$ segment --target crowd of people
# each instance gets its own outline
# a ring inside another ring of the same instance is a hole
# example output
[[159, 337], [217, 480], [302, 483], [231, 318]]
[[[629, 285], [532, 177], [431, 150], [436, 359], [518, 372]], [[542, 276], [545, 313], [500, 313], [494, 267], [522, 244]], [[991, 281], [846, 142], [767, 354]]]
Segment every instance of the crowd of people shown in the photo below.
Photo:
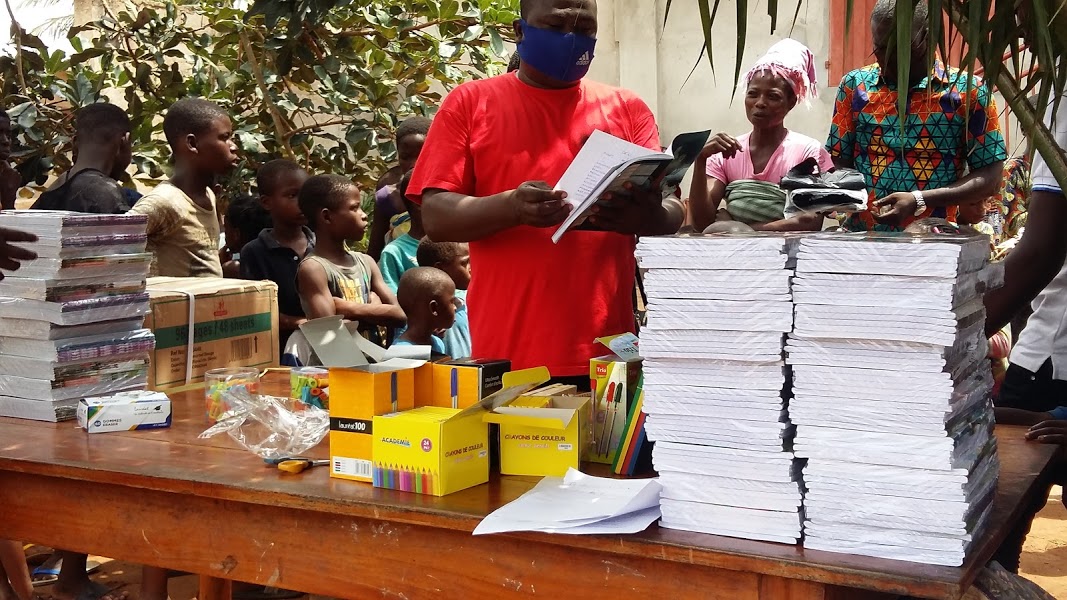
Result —
[[[305, 320], [340, 314], [379, 344], [428, 345], [437, 356], [509, 358], [516, 369], [546, 365], [556, 380], [588, 389], [588, 365], [598, 337], [635, 330], [636, 237], [691, 231], [811, 231], [827, 228], [827, 215], [784, 216], [785, 193], [776, 185], [789, 168], [813, 158], [822, 172], [851, 167], [864, 175], [870, 191], [866, 209], [829, 222], [844, 234], [867, 231], [978, 232], [990, 235], [992, 252], [1005, 260], [1005, 286], [987, 295], [988, 333], [994, 340], [992, 358], [1010, 363], [1002, 370], [998, 418], [1034, 426], [1028, 437], [1041, 443], [1067, 443], [1067, 239], [1064, 195], [1040, 155], [1034, 161], [1030, 194], [1025, 158], [1009, 158], [991, 90], [970, 74], [938, 61], [928, 70], [929, 35], [925, 1], [916, 4], [909, 82], [897, 81], [896, 52], [887, 52], [894, 31], [895, 1], [879, 0], [870, 15], [876, 63], [848, 73], [839, 84], [825, 142], [792, 132], [783, 124], [792, 109], [818, 93], [815, 56], [802, 43], [783, 39], [760, 58], [743, 79], [744, 105], [751, 132], [713, 134], [697, 160], [687, 200], [632, 186], [599, 199], [584, 230], [569, 232], [555, 245], [550, 236], [572, 209], [564, 192], [552, 189], [594, 129], [657, 151], [662, 149], [654, 114], [635, 93], [585, 79], [596, 46], [597, 14], [595, 1], [523, 0], [515, 31], [518, 59], [505, 75], [467, 82], [448, 93], [433, 118], [409, 117], [396, 128], [398, 164], [379, 178], [371, 224], [363, 210], [363, 192], [343, 174], [310, 173], [291, 159], [269, 160], [258, 169], [253, 197], [231, 198], [220, 221], [214, 182], [238, 163], [233, 124], [222, 106], [192, 97], [171, 105], [164, 118], [164, 132], [173, 154], [173, 175], [140, 198], [118, 182], [131, 161], [130, 117], [115, 104], [93, 104], [77, 111], [74, 165], [37, 198], [33, 208], [147, 215], [153, 276], [234, 277], [277, 282], [284, 364], [313, 365], [317, 359], [298, 329]], [[101, 596], [84, 575], [84, 556], [66, 554], [58, 590], [73, 597]], [[11, 121], [0, 112], [0, 197], [8, 207], [16, 189], [10, 174]], [[17, 246], [33, 237], [6, 229], [0, 232], [0, 269], [12, 270], [33, 254]], [[143, 595], [150, 600], [166, 598], [166, 573], [147, 568]], [[997, 558], [1015, 569], [1027, 521]], [[1006, 325], [1035, 299], [1033, 314], [1012, 345]], [[1067, 120], [1047, 121], [1061, 147], [1067, 147]], [[909, 94], [907, 115], [897, 115], [898, 93]], [[352, 249], [366, 238], [367, 253]]]

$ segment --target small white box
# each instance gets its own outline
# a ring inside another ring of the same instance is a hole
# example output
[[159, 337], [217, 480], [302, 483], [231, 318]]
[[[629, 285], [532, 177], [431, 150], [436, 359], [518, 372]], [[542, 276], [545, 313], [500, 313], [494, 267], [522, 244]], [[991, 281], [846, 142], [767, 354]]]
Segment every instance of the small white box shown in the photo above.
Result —
[[79, 403], [77, 413], [78, 424], [89, 433], [97, 433], [162, 428], [171, 427], [171, 401], [167, 395], [159, 392], [133, 391], [117, 394], [113, 396], [82, 399]]

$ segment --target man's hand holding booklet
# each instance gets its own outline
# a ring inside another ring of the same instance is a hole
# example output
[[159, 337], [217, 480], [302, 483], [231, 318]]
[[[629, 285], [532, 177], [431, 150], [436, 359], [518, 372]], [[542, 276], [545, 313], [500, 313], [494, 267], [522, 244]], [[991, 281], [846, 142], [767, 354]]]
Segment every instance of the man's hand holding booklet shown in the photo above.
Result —
[[555, 189], [567, 192], [565, 201], [574, 208], [553, 235], [553, 242], [557, 243], [566, 231], [582, 227], [598, 203], [609, 205], [628, 199], [637, 190], [658, 190], [660, 200], [670, 195], [679, 184], [710, 136], [710, 131], [679, 134], [673, 141], [670, 154], [658, 153], [597, 130], [590, 136], [557, 184]]

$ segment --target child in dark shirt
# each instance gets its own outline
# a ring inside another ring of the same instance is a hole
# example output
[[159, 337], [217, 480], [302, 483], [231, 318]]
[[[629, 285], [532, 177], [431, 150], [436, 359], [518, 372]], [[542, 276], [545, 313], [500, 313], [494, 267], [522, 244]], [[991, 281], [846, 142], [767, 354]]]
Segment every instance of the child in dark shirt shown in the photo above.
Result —
[[449, 275], [442, 270], [430, 267], [417, 267], [407, 271], [401, 276], [398, 291], [398, 300], [408, 320], [408, 328], [395, 340], [394, 345], [419, 345], [430, 346], [433, 353], [446, 354], [444, 343], [439, 336], [452, 327], [456, 316], [456, 287]]
[[[271, 226], [271, 218], [268, 212], [254, 196], [244, 195], [236, 198], [230, 202], [226, 212], [224, 226], [225, 247], [220, 254], [224, 278], [241, 278], [241, 252], [244, 246], [257, 238], [261, 232]], [[223, 261], [223, 251], [227, 256]]]
[[76, 142], [74, 164], [70, 170], [59, 177], [53, 187], [39, 197], [31, 208], [47, 210], [63, 210], [88, 213], [119, 214], [127, 212], [132, 205], [127, 194], [119, 183], [131, 161], [132, 154], [130, 137], [131, 125], [127, 112], [117, 106], [107, 103], [95, 103], [79, 109], [75, 116]]
[[296, 285], [297, 270], [300, 262], [315, 249], [315, 235], [307, 226], [307, 220], [300, 208], [298, 200], [300, 189], [309, 176], [296, 162], [279, 158], [264, 164], [257, 173], [257, 189], [260, 202], [269, 214], [273, 226], [260, 232], [258, 237], [248, 242], [241, 250], [240, 276], [245, 279], [274, 281], [278, 286], [279, 321], [283, 349], [289, 337], [306, 320]]

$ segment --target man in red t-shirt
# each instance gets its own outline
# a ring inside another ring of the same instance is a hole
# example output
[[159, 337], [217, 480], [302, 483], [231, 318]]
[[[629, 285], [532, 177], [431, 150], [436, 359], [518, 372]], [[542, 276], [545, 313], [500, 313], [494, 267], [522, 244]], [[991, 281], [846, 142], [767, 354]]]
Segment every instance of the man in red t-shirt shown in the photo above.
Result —
[[678, 199], [661, 200], [658, 192], [632, 189], [627, 197], [602, 198], [589, 222], [604, 231], [569, 231], [556, 246], [549, 238], [570, 211], [563, 192], [552, 190], [589, 135], [596, 129], [651, 149], [660, 150], [656, 123], [648, 107], [633, 93], [582, 79], [592, 58], [597, 26], [595, 0], [522, 0], [521, 19], [514, 24], [521, 61], [517, 72], [463, 84], [448, 94], [434, 120], [408, 189], [408, 197], [422, 204], [425, 229], [432, 240], [470, 241], [472, 278], [467, 297], [474, 357], [509, 358], [516, 369], [546, 365], [555, 377], [578, 377], [588, 374], [588, 360], [599, 353], [594, 338], [634, 330], [632, 301], [635, 235], [673, 234], [681, 224], [683, 211]]

